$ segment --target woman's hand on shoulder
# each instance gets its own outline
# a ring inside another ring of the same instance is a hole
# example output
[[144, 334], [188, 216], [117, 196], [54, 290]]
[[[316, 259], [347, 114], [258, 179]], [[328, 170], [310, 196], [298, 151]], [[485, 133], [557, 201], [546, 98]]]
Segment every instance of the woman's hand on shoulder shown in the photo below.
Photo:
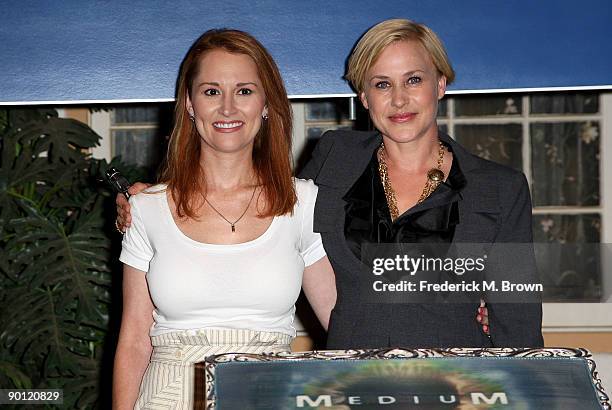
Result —
[[[131, 225], [131, 219], [130, 206], [128, 201], [123, 194], [116, 194], [116, 210], [117, 214], [116, 225], [117, 229], [124, 233]], [[140, 182], [136, 182], [129, 187], [128, 193], [131, 195], [135, 195], [141, 192], [151, 186], [151, 184], [144, 183]]]

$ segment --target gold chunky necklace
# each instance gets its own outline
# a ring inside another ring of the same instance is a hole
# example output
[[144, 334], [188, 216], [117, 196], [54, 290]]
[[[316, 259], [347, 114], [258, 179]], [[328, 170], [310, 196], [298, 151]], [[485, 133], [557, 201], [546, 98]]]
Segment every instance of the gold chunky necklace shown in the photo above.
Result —
[[[396, 196], [389, 179], [387, 166], [385, 158], [386, 154], [384, 142], [382, 142], [378, 151], [378, 160], [379, 164], [378, 169], [392, 221], [399, 217], [399, 213]], [[445, 176], [441, 168], [443, 164], [444, 154], [444, 144], [439, 140], [439, 146], [437, 163], [437, 167], [430, 169], [427, 173], [427, 181], [423, 190], [417, 203], [423, 202], [440, 184], [444, 180]]]

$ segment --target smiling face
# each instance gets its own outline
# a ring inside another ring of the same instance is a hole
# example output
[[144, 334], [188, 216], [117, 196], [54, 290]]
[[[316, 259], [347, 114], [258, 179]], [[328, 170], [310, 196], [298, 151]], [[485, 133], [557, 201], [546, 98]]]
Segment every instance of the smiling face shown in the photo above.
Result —
[[423, 137], [437, 138], [437, 127], [436, 120], [438, 100], [444, 96], [446, 85], [446, 78], [439, 74], [429, 55], [419, 42], [411, 40], [403, 40], [391, 44], [384, 49], [377, 60], [367, 72], [364, 90], [360, 95], [361, 101], [369, 112], [374, 125], [384, 136], [398, 143], [418, 140]]
[[267, 112], [265, 95], [255, 62], [247, 55], [235, 53], [230, 53], [221, 49], [215, 49], [205, 54], [200, 60], [197, 73], [193, 81], [191, 96], [187, 96], [186, 107], [189, 114], [195, 117], [195, 125], [203, 143], [202, 149], [211, 148], [220, 152], [236, 152], [247, 149], [252, 149], [255, 138], [261, 126], [262, 117]]

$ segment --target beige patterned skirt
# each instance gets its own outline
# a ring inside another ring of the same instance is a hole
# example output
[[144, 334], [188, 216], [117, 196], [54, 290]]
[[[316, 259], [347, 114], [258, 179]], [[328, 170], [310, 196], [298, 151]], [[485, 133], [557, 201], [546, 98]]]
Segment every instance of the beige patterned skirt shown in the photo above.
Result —
[[225, 353], [261, 353], [285, 351], [290, 350], [291, 336], [281, 333], [263, 332], [239, 329], [203, 329], [169, 333], [151, 337], [153, 348], [151, 359], [142, 380], [138, 399], [133, 409], [163, 410], [193, 409], [194, 363], [203, 361], [207, 356]]

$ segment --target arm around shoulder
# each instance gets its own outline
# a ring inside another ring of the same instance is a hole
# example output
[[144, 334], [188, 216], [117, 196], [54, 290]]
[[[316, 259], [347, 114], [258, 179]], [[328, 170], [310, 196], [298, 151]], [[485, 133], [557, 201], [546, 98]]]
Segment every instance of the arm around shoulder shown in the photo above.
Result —
[[[123, 232], [130, 227], [131, 223], [131, 215], [129, 202], [123, 194], [119, 193], [116, 196], [116, 202], [117, 222], [119, 226]], [[130, 195], [134, 196], [142, 191], [147, 188], [151, 186], [151, 184], [144, 183], [140, 182], [136, 182], [130, 186], [128, 191]]]

